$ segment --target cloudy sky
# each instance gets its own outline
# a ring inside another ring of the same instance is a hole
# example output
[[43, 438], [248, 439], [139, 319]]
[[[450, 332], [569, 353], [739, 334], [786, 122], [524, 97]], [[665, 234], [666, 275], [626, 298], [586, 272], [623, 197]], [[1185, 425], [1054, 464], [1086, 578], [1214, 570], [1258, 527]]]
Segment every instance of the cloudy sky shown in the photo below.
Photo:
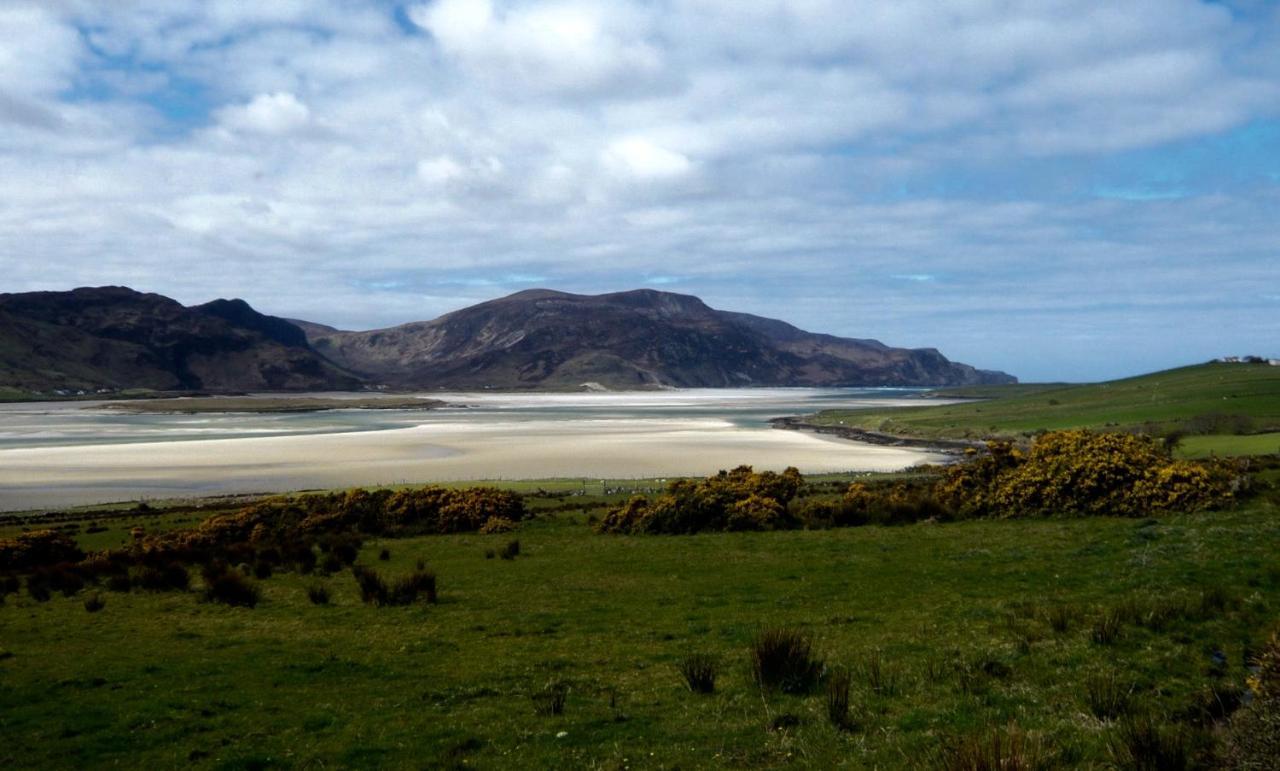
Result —
[[1240, 352], [1280, 355], [1280, 4], [1259, 0], [1209, 3], [1196, 0], [894, 0], [618, 0], [614, 2], [317, 0], [0, 0], [0, 292], [120, 283], [192, 303], [235, 295], [270, 313], [368, 329], [427, 317], [535, 285], [591, 293], [644, 286], [700, 295], [712, 306], [783, 318], [811, 330], [940, 349], [952, 358], [1034, 379], [1096, 380]]

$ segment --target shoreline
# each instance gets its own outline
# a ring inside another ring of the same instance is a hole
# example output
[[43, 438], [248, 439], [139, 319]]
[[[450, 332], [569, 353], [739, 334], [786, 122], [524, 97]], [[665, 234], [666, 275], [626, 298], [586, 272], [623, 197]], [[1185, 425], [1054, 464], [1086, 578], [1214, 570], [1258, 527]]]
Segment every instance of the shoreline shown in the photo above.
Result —
[[806, 422], [803, 416], [785, 416], [770, 419], [769, 424], [774, 429], [808, 432], [833, 436], [852, 441], [880, 446], [919, 449], [950, 456], [962, 457], [967, 449], [982, 449], [986, 444], [978, 440], [946, 439], [929, 439], [896, 435], [845, 426], [820, 425]]

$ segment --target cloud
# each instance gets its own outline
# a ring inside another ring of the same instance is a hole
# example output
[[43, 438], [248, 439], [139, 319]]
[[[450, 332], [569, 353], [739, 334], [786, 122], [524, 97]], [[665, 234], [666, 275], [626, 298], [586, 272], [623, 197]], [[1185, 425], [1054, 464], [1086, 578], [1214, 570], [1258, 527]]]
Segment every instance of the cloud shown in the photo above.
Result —
[[307, 126], [311, 120], [311, 111], [292, 94], [283, 92], [267, 94], [259, 94], [246, 104], [226, 107], [217, 111], [217, 118], [220, 124], [234, 131], [273, 135], [282, 135], [295, 132]]
[[[895, 3], [838, 1], [436, 0], [406, 6], [333, 0], [174, 0], [161, 4], [52, 0], [0, 3], [0, 262], [8, 291], [122, 281], [192, 301], [239, 294], [267, 311], [364, 328], [423, 318], [538, 281], [574, 291], [604, 291], [671, 279], [715, 305], [783, 317], [814, 329], [940, 348], [948, 355], [1033, 376], [1209, 358], [1217, 335], [1246, 351], [1280, 336], [1260, 287], [1280, 283], [1277, 181], [1280, 177], [1280, 10], [1179, 0], [1071, 3], [904, 0]], [[1098, 346], [1065, 348], [1057, 365], [1045, 354], [1069, 336]], [[1167, 335], [1172, 320], [1204, 333]]]
[[682, 154], [655, 144], [642, 137], [629, 137], [613, 141], [604, 152], [603, 160], [614, 172], [641, 179], [656, 180], [676, 178], [687, 174], [691, 169], [691, 164], [688, 158]]

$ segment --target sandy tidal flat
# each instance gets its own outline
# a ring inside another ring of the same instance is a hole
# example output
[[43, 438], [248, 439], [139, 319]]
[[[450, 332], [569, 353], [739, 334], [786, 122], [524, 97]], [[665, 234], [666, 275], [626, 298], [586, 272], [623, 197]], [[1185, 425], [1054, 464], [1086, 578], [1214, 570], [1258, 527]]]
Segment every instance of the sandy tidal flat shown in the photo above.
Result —
[[626, 478], [708, 473], [746, 463], [761, 469], [781, 469], [791, 464], [808, 473], [856, 470], [893, 470], [940, 458], [922, 451], [860, 444], [801, 432], [741, 426], [720, 418], [533, 420], [472, 422], [461, 416], [459, 420], [435, 421], [407, 428], [308, 435], [20, 448], [0, 450], [0, 510], [44, 508], [113, 501], [394, 483], [484, 479], [530, 479], [559, 477]]

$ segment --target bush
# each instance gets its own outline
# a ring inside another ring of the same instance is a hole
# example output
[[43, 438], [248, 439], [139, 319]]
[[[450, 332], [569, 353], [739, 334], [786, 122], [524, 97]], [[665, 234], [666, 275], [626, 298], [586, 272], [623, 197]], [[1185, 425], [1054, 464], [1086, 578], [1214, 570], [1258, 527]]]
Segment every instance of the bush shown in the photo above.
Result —
[[1235, 713], [1231, 720], [1226, 737], [1225, 757], [1228, 767], [1245, 771], [1268, 771], [1275, 768], [1275, 760], [1280, 757], [1280, 631], [1272, 634], [1265, 647], [1253, 662], [1253, 672], [1249, 678], [1248, 685], [1252, 699], [1249, 704]]
[[83, 604], [86, 611], [90, 613], [95, 613], [104, 608], [106, 603], [100, 594], [95, 593], [84, 599]]
[[186, 567], [177, 562], [172, 562], [162, 567], [146, 566], [139, 570], [136, 579], [137, 585], [147, 591], [164, 591], [168, 590], [181, 591], [187, 590], [190, 585], [190, 576]]
[[239, 571], [230, 569], [224, 564], [207, 566], [203, 574], [205, 584], [204, 593], [205, 600], [233, 606], [254, 608], [261, 599], [260, 591], [254, 583]]
[[503, 547], [499, 553], [500, 557], [505, 560], [512, 560], [520, 554], [520, 542], [517, 540], [512, 540]]
[[327, 587], [322, 584], [311, 584], [307, 589], [307, 596], [311, 603], [315, 605], [327, 605], [330, 601], [330, 593]]
[[709, 694], [714, 692], [719, 669], [717, 660], [709, 654], [692, 653], [685, 656], [680, 663], [678, 668], [690, 691], [697, 693]]
[[132, 588], [132, 581], [129, 574], [120, 574], [112, 575], [107, 578], [105, 585], [108, 590], [114, 592], [129, 592]]
[[780, 690], [785, 693], [797, 694], [810, 692], [821, 679], [823, 671], [823, 661], [813, 655], [811, 637], [804, 631], [792, 628], [768, 628], [759, 632], [753, 640], [751, 650], [751, 670], [754, 682], [762, 688]]
[[701, 480], [673, 480], [656, 500], [637, 495], [608, 511], [596, 528], [601, 532], [622, 533], [683, 534], [707, 531], [744, 530], [769, 530], [794, 527], [798, 521], [789, 516], [787, 506], [796, 495], [803, 481], [797, 469], [789, 468], [781, 474], [770, 472], [755, 472], [750, 466], [741, 466]]
[[9, 571], [19, 571], [45, 567], [67, 562], [79, 562], [85, 555], [72, 537], [64, 533], [46, 529], [22, 533], [11, 539], [0, 539], [0, 570]]
[[479, 529], [479, 534], [498, 534], [514, 531], [517, 527], [517, 523], [509, 518], [499, 516], [495, 516], [487, 519]]
[[389, 561], [391, 557], [391, 551], [387, 548], [382, 548], [377, 556], [380, 561]]
[[1007, 517], [1040, 514], [1143, 516], [1158, 512], [1193, 511], [1220, 504], [1231, 497], [1231, 473], [1224, 468], [1184, 461], [1174, 461], [1148, 436], [1116, 433], [1099, 433], [1083, 429], [1044, 433], [1035, 439], [1028, 454], [1005, 442], [990, 442], [986, 454], [968, 463], [948, 467], [934, 489], [940, 502], [959, 516], [991, 515]]

